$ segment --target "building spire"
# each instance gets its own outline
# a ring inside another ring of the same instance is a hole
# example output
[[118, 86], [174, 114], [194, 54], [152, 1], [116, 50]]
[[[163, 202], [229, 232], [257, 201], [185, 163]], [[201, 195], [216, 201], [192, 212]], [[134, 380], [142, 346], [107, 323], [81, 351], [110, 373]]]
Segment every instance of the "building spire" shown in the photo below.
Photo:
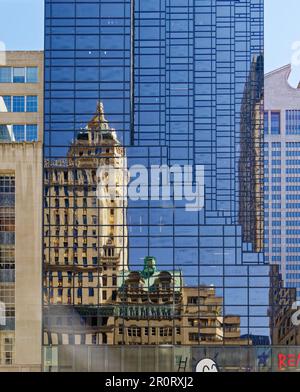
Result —
[[101, 121], [105, 121], [104, 112], [104, 106], [102, 102], [100, 101], [98, 101], [97, 106], [96, 112], [98, 116]]

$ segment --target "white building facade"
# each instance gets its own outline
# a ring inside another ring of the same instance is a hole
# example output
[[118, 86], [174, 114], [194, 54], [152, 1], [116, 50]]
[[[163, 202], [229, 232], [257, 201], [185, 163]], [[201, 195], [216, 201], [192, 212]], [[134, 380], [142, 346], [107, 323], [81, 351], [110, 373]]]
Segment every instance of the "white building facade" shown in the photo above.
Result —
[[264, 147], [265, 195], [265, 255], [270, 264], [279, 264], [284, 281], [286, 287], [295, 287], [297, 291], [297, 297], [300, 298], [300, 86], [294, 88], [289, 84], [288, 79], [291, 72], [291, 66], [287, 65], [265, 75], [265, 102], [264, 125], [265, 142]]

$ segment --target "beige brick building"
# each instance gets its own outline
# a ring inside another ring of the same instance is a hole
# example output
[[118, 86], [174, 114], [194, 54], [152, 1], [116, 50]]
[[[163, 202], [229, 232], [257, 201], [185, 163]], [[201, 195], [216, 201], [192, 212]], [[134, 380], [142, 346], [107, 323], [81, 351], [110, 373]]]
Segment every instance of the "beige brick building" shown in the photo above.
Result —
[[6, 64], [0, 66], [0, 253], [0, 303], [1, 307], [0, 336], [0, 370], [41, 370], [41, 280], [42, 266], [41, 262], [42, 192], [42, 146], [43, 124], [43, 52], [5, 52]]

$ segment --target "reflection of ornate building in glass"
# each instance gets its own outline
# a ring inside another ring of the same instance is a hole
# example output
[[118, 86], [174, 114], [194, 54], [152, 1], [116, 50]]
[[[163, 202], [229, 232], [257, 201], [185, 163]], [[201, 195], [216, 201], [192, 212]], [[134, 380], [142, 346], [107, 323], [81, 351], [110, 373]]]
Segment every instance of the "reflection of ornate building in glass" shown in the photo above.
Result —
[[44, 243], [44, 302], [45, 306], [44, 335], [44, 342], [51, 345], [64, 344], [199, 344], [203, 343], [220, 344], [242, 344], [247, 342], [240, 339], [240, 318], [235, 316], [222, 317], [222, 298], [216, 296], [215, 289], [207, 287], [184, 287], [182, 271], [157, 271], [155, 257], [146, 257], [143, 271], [129, 271], [127, 263], [127, 226], [126, 222], [127, 206], [126, 192], [127, 186], [127, 163], [124, 148], [121, 147], [114, 130], [110, 128], [104, 116], [103, 106], [99, 102], [96, 114], [84, 130], [78, 133], [75, 140], [70, 147], [65, 161], [49, 161], [45, 176], [45, 228]]
[[[119, 269], [127, 270], [127, 237], [126, 214], [126, 198], [122, 197], [127, 185], [124, 181], [124, 170], [127, 166], [124, 150], [120, 145], [114, 130], [110, 129], [104, 116], [103, 107], [99, 102], [96, 114], [84, 130], [78, 133], [70, 147], [65, 161], [49, 161], [45, 176], [45, 196], [44, 271], [45, 339], [49, 344], [64, 343], [109, 343], [112, 336], [107, 317], [107, 306], [117, 299], [117, 276]], [[114, 175], [115, 195], [105, 178]], [[104, 171], [97, 172], [99, 167], [104, 167]]]
[[249, 341], [240, 339], [240, 318], [236, 316], [222, 316], [222, 306], [223, 298], [216, 296], [215, 287], [184, 287], [182, 271], [158, 271], [156, 267], [156, 261], [154, 257], [146, 257], [144, 263], [144, 269], [140, 271], [127, 271], [120, 274], [118, 278], [119, 294], [116, 308], [118, 315], [115, 320], [114, 344], [143, 344], [152, 345], [161, 344], [190, 345], [209, 344], [213, 345], [220, 344], [248, 344]]
[[[118, 130], [118, 138], [125, 149], [129, 165], [142, 165], [148, 169], [153, 165], [189, 165], [195, 174], [197, 164], [204, 168], [204, 184], [205, 206], [201, 211], [187, 211], [182, 200], [176, 200], [171, 193], [171, 200], [128, 200], [129, 264], [135, 270], [141, 270], [144, 256], [155, 255], [162, 271], [182, 271], [186, 284], [192, 287], [214, 287], [216, 297], [223, 297], [221, 315], [239, 314], [241, 334], [247, 336], [258, 335], [267, 336], [269, 332], [268, 307], [269, 269], [262, 252], [257, 252], [252, 239], [243, 241], [242, 226], [239, 221], [241, 178], [238, 174], [241, 153], [241, 120], [244, 95], [254, 58], [263, 53], [263, 0], [224, 1], [218, 2], [212, 0], [191, 2], [157, 0], [122, 1], [100, 0], [81, 3], [71, 0], [66, 3], [49, 0], [45, 15], [45, 56], [46, 60], [45, 105], [45, 142], [44, 155], [47, 160], [53, 157], [65, 159], [76, 129], [87, 123], [96, 99], [101, 99], [111, 126]], [[243, 106], [243, 114], [250, 118], [258, 98], [252, 91], [249, 98], [255, 102]], [[171, 190], [176, 181], [171, 177]], [[72, 26], [78, 26], [76, 35]], [[184, 285], [181, 294], [184, 298]], [[59, 32], [54, 26], [60, 26]]]
[[[270, 268], [270, 273], [271, 283], [269, 295], [270, 306], [269, 310], [270, 324], [271, 337], [273, 345], [300, 345], [300, 329], [299, 325], [293, 325], [293, 316], [299, 308], [296, 303], [296, 288], [288, 288], [284, 287], [284, 282], [280, 270], [279, 265], [272, 265]], [[300, 318], [296, 314], [296, 319]]]
[[240, 188], [239, 221], [242, 227], [242, 237], [244, 242], [252, 243], [255, 250], [260, 253], [263, 249], [264, 230], [263, 181], [263, 151], [262, 147], [263, 139], [263, 92], [264, 64], [262, 55], [253, 59], [248, 79], [245, 85], [241, 111], [241, 125], [240, 144], [241, 148], [239, 166]]

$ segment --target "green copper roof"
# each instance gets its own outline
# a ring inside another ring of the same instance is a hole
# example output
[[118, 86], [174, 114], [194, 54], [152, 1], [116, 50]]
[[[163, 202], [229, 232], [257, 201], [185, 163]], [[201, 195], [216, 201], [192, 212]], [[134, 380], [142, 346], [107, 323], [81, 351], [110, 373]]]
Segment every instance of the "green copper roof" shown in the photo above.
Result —
[[169, 271], [158, 271], [156, 265], [156, 261], [155, 257], [147, 256], [144, 260], [144, 267], [142, 271], [131, 271], [125, 270], [120, 272], [118, 276], [117, 282], [119, 290], [122, 290], [123, 286], [130, 275], [135, 276], [133, 275], [137, 273], [140, 284], [142, 284], [145, 291], [155, 291], [155, 284], [157, 280], [162, 277], [162, 274], [166, 273], [170, 275], [173, 281], [172, 286], [174, 285], [175, 291], [179, 291], [182, 286], [182, 274], [181, 270]]

